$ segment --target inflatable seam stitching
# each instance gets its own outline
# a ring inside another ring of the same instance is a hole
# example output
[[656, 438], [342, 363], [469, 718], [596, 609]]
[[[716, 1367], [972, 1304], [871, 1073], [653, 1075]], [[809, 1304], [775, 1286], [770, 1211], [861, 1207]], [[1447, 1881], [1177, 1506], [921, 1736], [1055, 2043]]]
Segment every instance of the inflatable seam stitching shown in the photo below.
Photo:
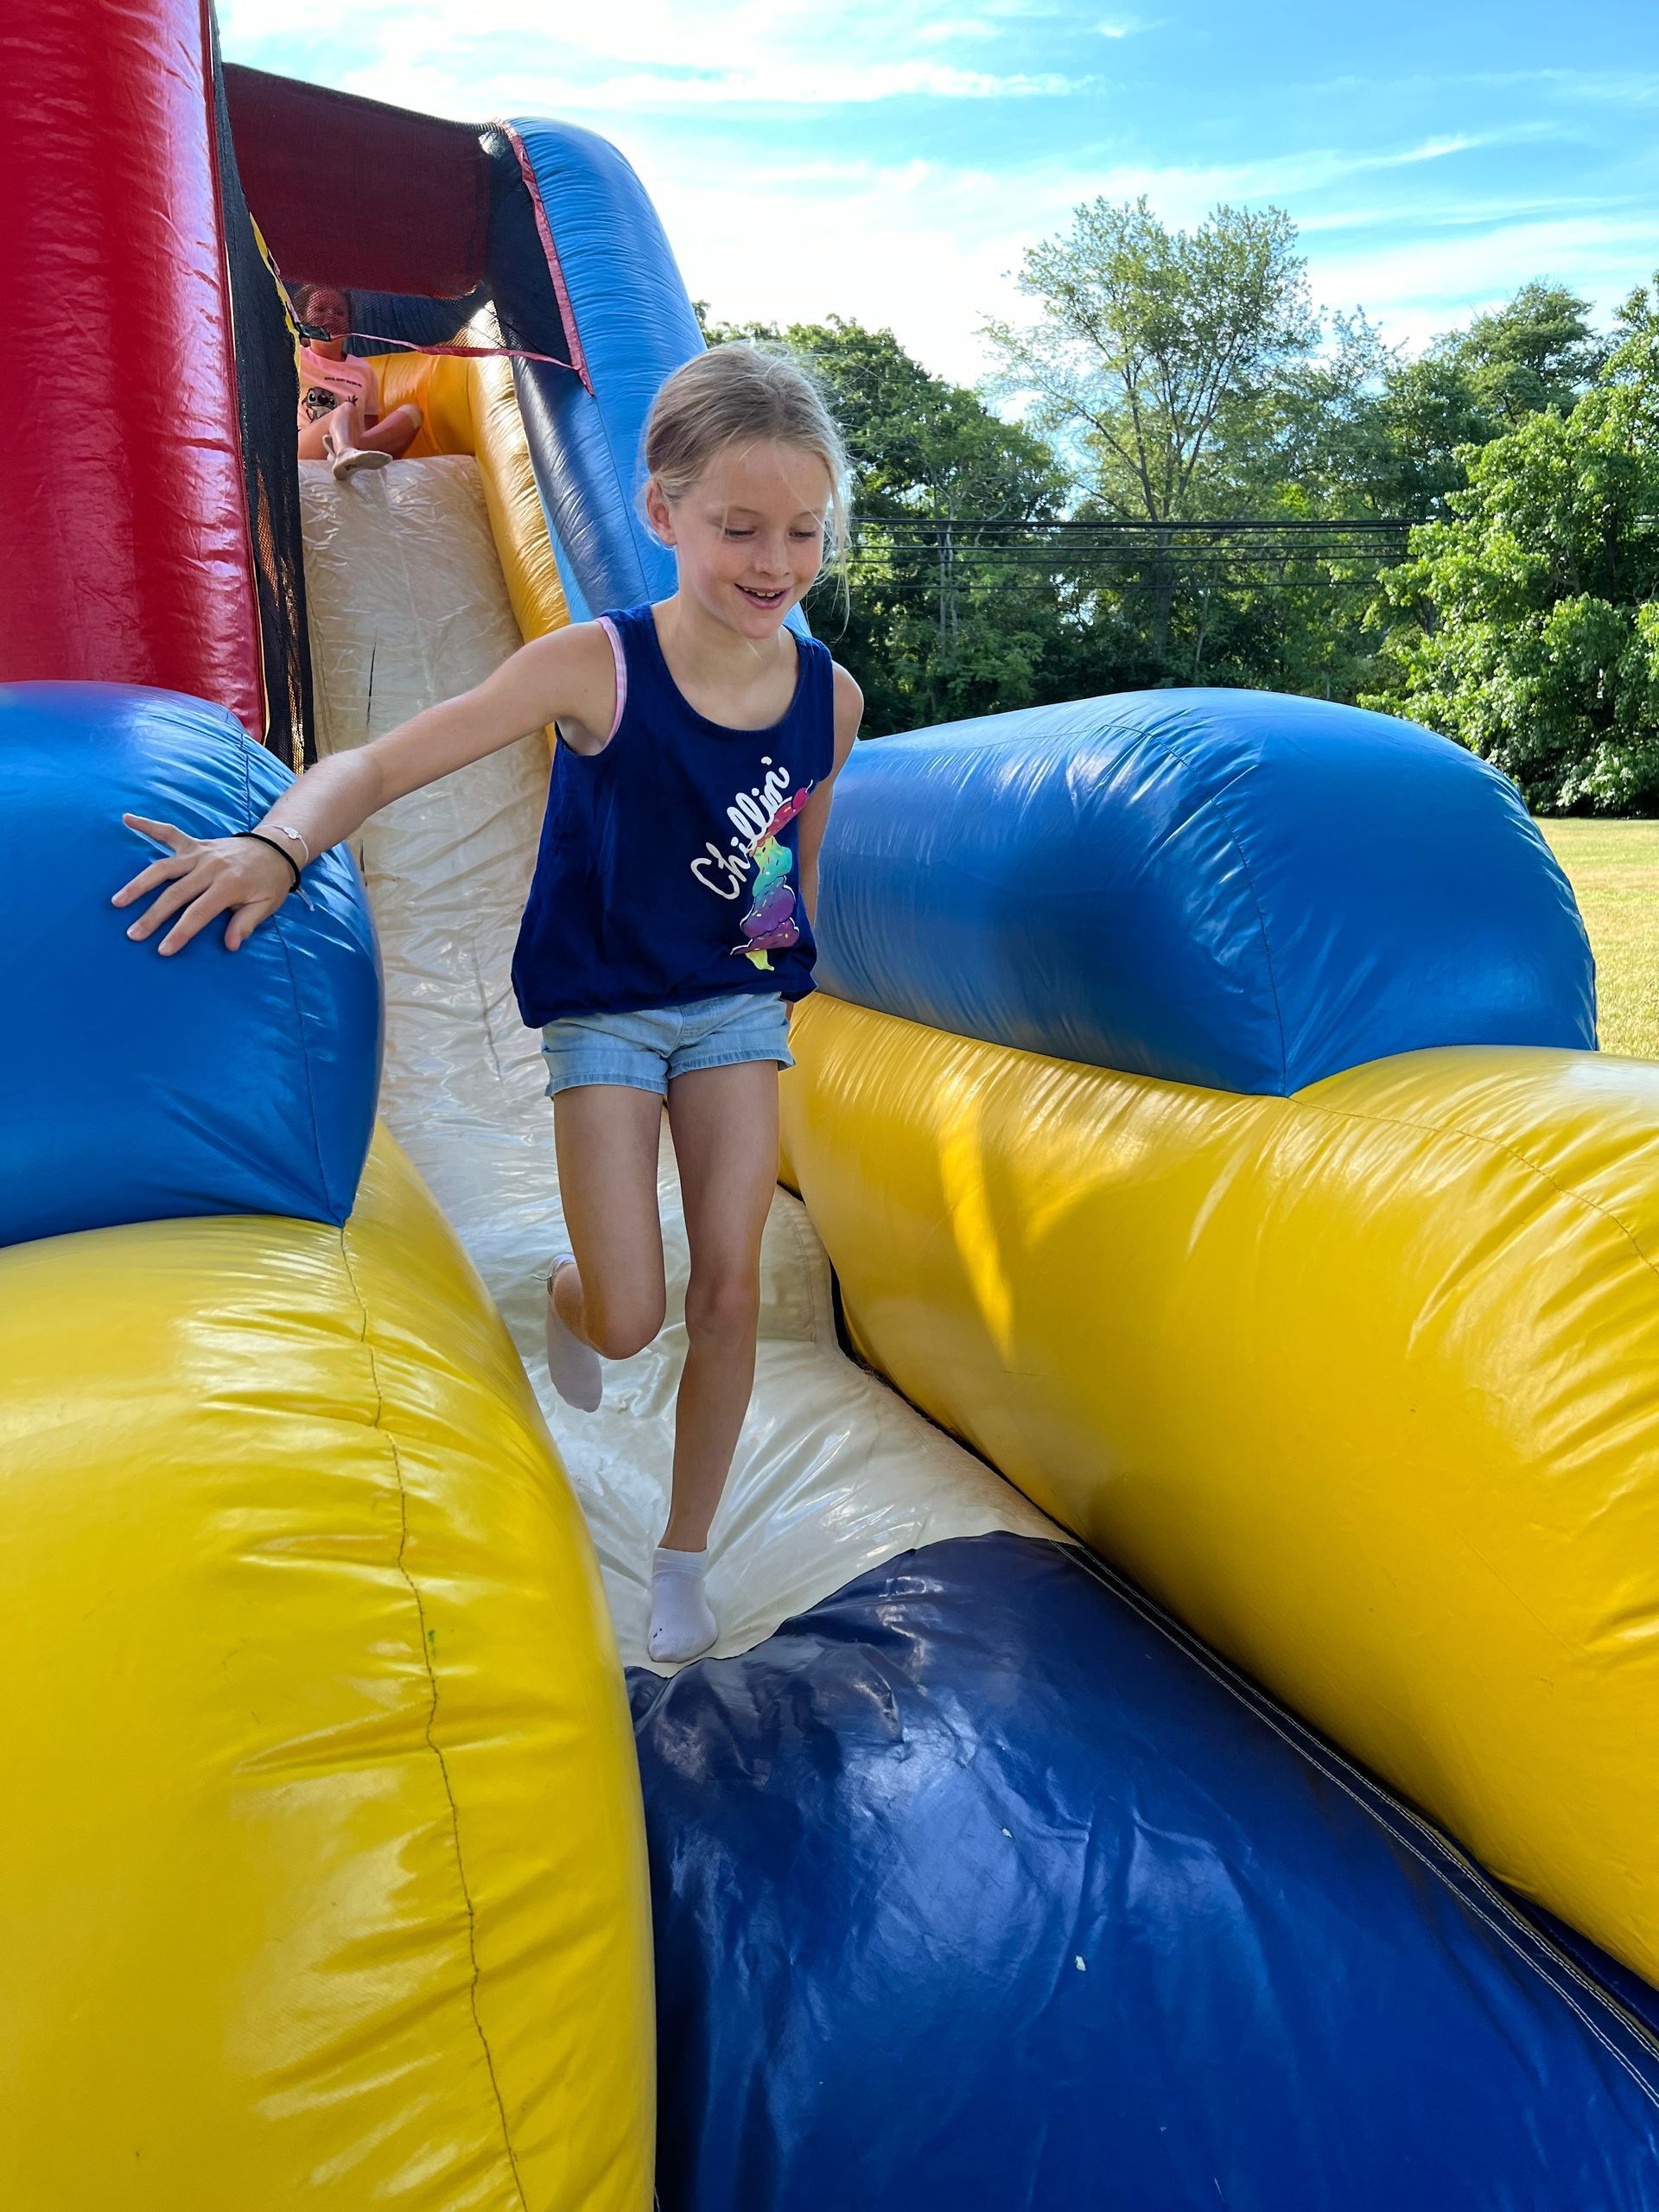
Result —
[[[573, 353], [581, 359], [580, 381], [596, 408], [602, 436], [600, 442], [614, 488], [616, 509], [626, 518], [631, 547], [645, 595], [649, 598], [649, 582], [640, 550], [640, 529], [634, 499], [625, 485], [609, 422], [599, 401], [599, 397], [575, 332], [574, 307], [570, 308], [570, 328]], [[528, 149], [511, 124], [502, 124], [512, 139], [529, 186], [548, 252], [553, 256], [551, 235], [543, 212], [544, 204]], [[550, 264], [561, 299], [565, 299], [563, 278], [555, 258]], [[557, 546], [551, 515], [547, 517], [550, 543]]]
[[[282, 953], [299, 1033], [301, 1064], [303, 1071], [313, 1154], [316, 1167], [318, 1185], [331, 1209], [339, 1205], [323, 1156], [320, 1124], [313, 1083], [308, 1026], [290, 948], [283, 931], [279, 913], [271, 918], [273, 934]], [[239, 755], [244, 783], [245, 809], [250, 823], [257, 818], [251, 787], [250, 749], [251, 741], [243, 738]], [[334, 1214], [336, 1223], [341, 1224], [351, 1206], [349, 1202]]]
[[[1580, 2021], [1656, 2110], [1659, 2094], [1632, 2062], [1548, 1972], [1536, 1953], [1547, 1944], [1545, 1936], [1484, 1880], [1478, 1870], [1449, 1838], [1287, 1710], [1095, 1555], [1080, 1546], [1077, 1554], [1088, 1572], [1103, 1583], [1270, 1730], [1316, 1772], [1319, 1772], [1423, 1866], [1435, 1881], [1491, 1929]], [[1644, 2049], [1659, 2056], [1659, 2046], [1645, 2027], [1551, 1946], [1551, 1955], [1579, 1986], [1602, 2004]], [[1392, 1828], [1378, 1809], [1376, 1798], [1411, 1825], [1434, 1847], [1433, 1854]], [[1446, 1862], [1454, 1865], [1495, 1909], [1491, 1913], [1456, 1887]]]
[[385, 1401], [370, 1333], [371, 1318], [353, 1265], [346, 1227], [338, 1230], [342, 1266], [362, 1320], [362, 1344], [375, 1396], [373, 1429], [384, 1439], [390, 1456], [399, 1503], [399, 1540], [395, 1566], [415, 1605], [421, 1665], [429, 1689], [429, 1708], [423, 1735], [435, 1761], [449, 1815], [457, 1876], [467, 1930], [467, 1953], [472, 1972], [468, 1992], [468, 2005], [499, 2120], [503, 2146], [523, 2212], [530, 2212], [493, 2053], [477, 2005], [482, 1967], [478, 1955], [476, 1913], [467, 1878], [460, 1831], [460, 1815], [445, 1755], [432, 1733], [439, 1706], [438, 1681], [431, 1661], [423, 1600], [405, 1558], [409, 1538], [408, 1494], [397, 1440], [385, 1423]]
[[[625, 486], [610, 427], [601, 412], [601, 420], [604, 433], [602, 445], [606, 463], [610, 472], [617, 508], [626, 518], [628, 528], [628, 543], [639, 574], [641, 588], [649, 601], [649, 582], [640, 551], [640, 531], [634, 500]], [[550, 518], [550, 535], [553, 526]]]
[[1464, 1128], [1450, 1122], [1420, 1122], [1332, 1105], [1303, 1094], [1292, 1094], [1297, 1104], [1326, 1118], [1400, 1128], [1420, 1139], [1427, 1135], [1447, 1136], [1502, 1154], [1542, 1181], [1565, 1200], [1580, 1205], [1602, 1217], [1626, 1239], [1643, 1267], [1659, 1275], [1659, 1266], [1643, 1248], [1636, 1233], [1611, 1208], [1582, 1191], [1561, 1182], [1544, 1166], [1497, 1136]]
[[499, 126], [510, 141], [531, 202], [537, 232], [541, 239], [572, 355], [570, 365], [590, 394], [594, 389], [562, 265], [552, 235], [550, 221], [535, 169], [520, 133], [512, 124], [503, 118]]
[[[1212, 808], [1223, 823], [1243, 869], [1258, 925], [1280, 1042], [1281, 1096], [1289, 1094], [1288, 1049], [1274, 959], [1264, 912], [1243, 844], [1218, 791], [1206, 797], [1204, 804]], [[1190, 775], [1197, 773], [1191, 762], [1166, 736], [1153, 740]]]

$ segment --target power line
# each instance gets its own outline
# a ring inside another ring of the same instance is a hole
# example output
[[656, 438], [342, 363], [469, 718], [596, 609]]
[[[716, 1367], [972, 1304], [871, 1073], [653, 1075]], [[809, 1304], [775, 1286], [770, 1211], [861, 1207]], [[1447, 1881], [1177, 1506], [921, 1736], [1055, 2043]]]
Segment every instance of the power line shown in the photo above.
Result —
[[[1328, 589], [1336, 581], [1332, 568], [1351, 563], [1371, 569], [1399, 561], [1407, 553], [1410, 519], [1389, 518], [1235, 518], [1224, 520], [1164, 522], [1128, 518], [1022, 521], [997, 517], [946, 518], [905, 515], [855, 517], [849, 550], [855, 572], [885, 590], [916, 595], [944, 586], [948, 576], [967, 582], [1039, 577], [1082, 582], [1155, 570], [1179, 584], [1248, 588], [1268, 581], [1289, 588]], [[925, 563], [931, 575], [916, 574]]]
[[1411, 521], [1394, 518], [1238, 518], [1218, 522], [1157, 522], [1130, 520], [1013, 522], [995, 518], [856, 517], [853, 525], [853, 543], [885, 541], [897, 550], [992, 552], [1065, 549], [1069, 555], [1093, 551], [1185, 554], [1191, 547], [1235, 550], [1241, 544], [1281, 552], [1338, 547], [1394, 557], [1405, 550]]
[[1154, 519], [1134, 518], [1031, 519], [1001, 517], [947, 517], [906, 514], [853, 517], [854, 527], [896, 531], [974, 531], [1052, 535], [1106, 531], [1140, 533], [1155, 537], [1180, 535], [1220, 536], [1243, 531], [1285, 534], [1333, 533], [1347, 531], [1407, 532], [1415, 524], [1406, 518], [1235, 518], [1222, 519]]

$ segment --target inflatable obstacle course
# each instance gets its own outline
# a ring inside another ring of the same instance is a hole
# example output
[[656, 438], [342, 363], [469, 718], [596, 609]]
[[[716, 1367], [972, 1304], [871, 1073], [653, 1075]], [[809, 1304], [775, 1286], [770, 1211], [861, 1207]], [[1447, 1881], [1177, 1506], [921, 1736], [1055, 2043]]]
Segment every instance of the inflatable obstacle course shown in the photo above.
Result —
[[[1592, 963], [1567, 883], [1507, 783], [1455, 746], [1380, 717], [1300, 700], [1205, 692], [1139, 695], [887, 740], [859, 760], [823, 871], [828, 991], [802, 1009], [784, 1117], [791, 1172], [837, 1262], [854, 1340], [918, 1406], [969, 1441], [1058, 1519], [1437, 1817], [1518, 1888], [1659, 1979], [1659, 1776], [1632, 1751], [1659, 1708], [1654, 1416], [1659, 1365], [1659, 1070], [1558, 1047], [1593, 1041]], [[882, 914], [904, 915], [882, 969]]]
[[[17, 1816], [6, 1830], [10, 2197], [22, 2205], [543, 2207], [547, 2209], [1065, 2204], [1646, 2207], [1659, 2148], [1643, 1734], [1652, 1453], [1649, 1071], [1594, 1056], [1589, 966], [1569, 893], [1504, 785], [1423, 734], [1307, 703], [1212, 694], [1096, 702], [865, 747], [849, 769], [824, 867], [825, 994], [803, 1009], [785, 1103], [788, 1175], [767, 1228], [758, 1385], [717, 1536], [718, 1651], [669, 1681], [643, 1665], [644, 1567], [664, 1509], [687, 1255], [671, 1157], [661, 1168], [671, 1320], [583, 1422], [550, 1400], [536, 1345], [559, 1198], [537, 1040], [517, 1025], [505, 971], [547, 778], [541, 736], [389, 808], [356, 842], [385, 974], [381, 1134], [361, 1156], [379, 1048], [359, 887], [342, 855], [251, 959], [204, 941], [163, 963], [87, 892], [134, 762], [151, 813], [244, 827], [246, 793], [213, 766], [351, 746], [477, 680], [524, 635], [671, 586], [632, 502], [644, 406], [698, 336], [660, 226], [615, 149], [556, 123], [461, 127], [215, 65], [175, 0], [149, 0], [119, 42], [127, 94], [106, 99], [60, 8], [37, 11], [0, 137], [32, 214], [1, 240], [30, 343], [36, 303], [120, 332], [123, 389], [174, 401], [135, 415], [169, 502], [136, 522], [72, 439], [0, 475], [0, 536], [31, 584], [0, 613], [1, 740], [43, 828], [25, 847], [30, 961], [0, 988], [36, 1104], [2, 1160], [5, 1593], [23, 1656]], [[423, 448], [355, 485], [296, 464], [242, 186], [281, 268], [397, 297], [490, 295], [470, 337], [548, 358], [384, 364], [387, 393], [427, 408]], [[138, 252], [194, 304], [185, 377], [232, 359], [245, 404], [200, 442], [165, 316], [116, 318]], [[129, 230], [72, 236], [52, 190], [86, 172], [131, 199]], [[337, 1168], [306, 1154], [298, 1102], [331, 1052]], [[107, 1208], [30, 1213], [49, 1142]], [[60, 465], [74, 570], [40, 559], [39, 517]], [[242, 1164], [243, 1183], [158, 1173], [169, 1157]], [[113, 1059], [87, 1033], [144, 994]]]
[[357, 872], [342, 852], [321, 855], [304, 892], [233, 958], [219, 946], [189, 964], [136, 960], [124, 933], [136, 913], [111, 906], [111, 890], [167, 851], [162, 842], [124, 823], [124, 814], [164, 818], [196, 837], [252, 826], [291, 779], [222, 709], [138, 686], [20, 683], [0, 693], [0, 745], [17, 779], [13, 830], [41, 893], [25, 906], [8, 986], [14, 1037], [23, 1043], [0, 1098], [0, 1139], [5, 1166], [0, 1234], [8, 1242], [146, 1220], [241, 1211], [340, 1223], [350, 1214], [372, 1128], [379, 1069], [380, 992], [372, 927]]
[[12, 1713], [10, 1770], [21, 1816], [8, 1836], [7, 2201], [17, 2206], [280, 2203], [296, 2190], [342, 2209], [399, 2190], [414, 2202], [638, 2205], [650, 2198], [651, 1984], [637, 1794], [612, 1635], [588, 1544], [515, 1356], [476, 1274], [393, 1144], [380, 1141], [345, 1228], [258, 1215], [153, 1223], [18, 1244], [0, 1255], [6, 1346], [4, 1606], [26, 1659]]

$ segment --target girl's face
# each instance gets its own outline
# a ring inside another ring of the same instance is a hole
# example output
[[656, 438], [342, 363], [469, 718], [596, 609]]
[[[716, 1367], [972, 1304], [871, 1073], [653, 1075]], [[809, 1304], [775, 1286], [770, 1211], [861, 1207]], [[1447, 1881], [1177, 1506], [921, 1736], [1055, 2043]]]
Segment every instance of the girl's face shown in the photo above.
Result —
[[805, 595], [822, 564], [831, 484], [828, 465], [810, 452], [772, 440], [731, 445], [715, 455], [698, 479], [672, 503], [654, 479], [646, 490], [646, 512], [660, 539], [677, 551], [681, 591], [724, 626], [754, 641], [774, 637], [788, 611]]
[[345, 296], [337, 289], [319, 286], [309, 294], [301, 319], [310, 326], [325, 329], [330, 340], [342, 339], [350, 329], [349, 313]]

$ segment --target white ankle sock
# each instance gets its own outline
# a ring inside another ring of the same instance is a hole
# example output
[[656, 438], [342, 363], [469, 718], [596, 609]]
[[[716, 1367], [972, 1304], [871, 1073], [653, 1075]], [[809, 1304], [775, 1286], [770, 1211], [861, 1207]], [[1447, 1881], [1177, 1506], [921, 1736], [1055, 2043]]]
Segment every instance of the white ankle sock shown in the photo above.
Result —
[[568, 1327], [556, 1308], [551, 1290], [554, 1278], [572, 1255], [562, 1255], [556, 1258], [548, 1276], [546, 1295], [546, 1346], [550, 1378], [557, 1394], [575, 1408], [587, 1412], [597, 1411], [601, 1402], [603, 1385], [599, 1355]]
[[651, 1658], [673, 1665], [684, 1662], [708, 1650], [716, 1638], [717, 1625], [707, 1599], [704, 1579], [708, 1558], [707, 1550], [683, 1551], [659, 1547], [653, 1554], [650, 1622], [646, 1646]]

